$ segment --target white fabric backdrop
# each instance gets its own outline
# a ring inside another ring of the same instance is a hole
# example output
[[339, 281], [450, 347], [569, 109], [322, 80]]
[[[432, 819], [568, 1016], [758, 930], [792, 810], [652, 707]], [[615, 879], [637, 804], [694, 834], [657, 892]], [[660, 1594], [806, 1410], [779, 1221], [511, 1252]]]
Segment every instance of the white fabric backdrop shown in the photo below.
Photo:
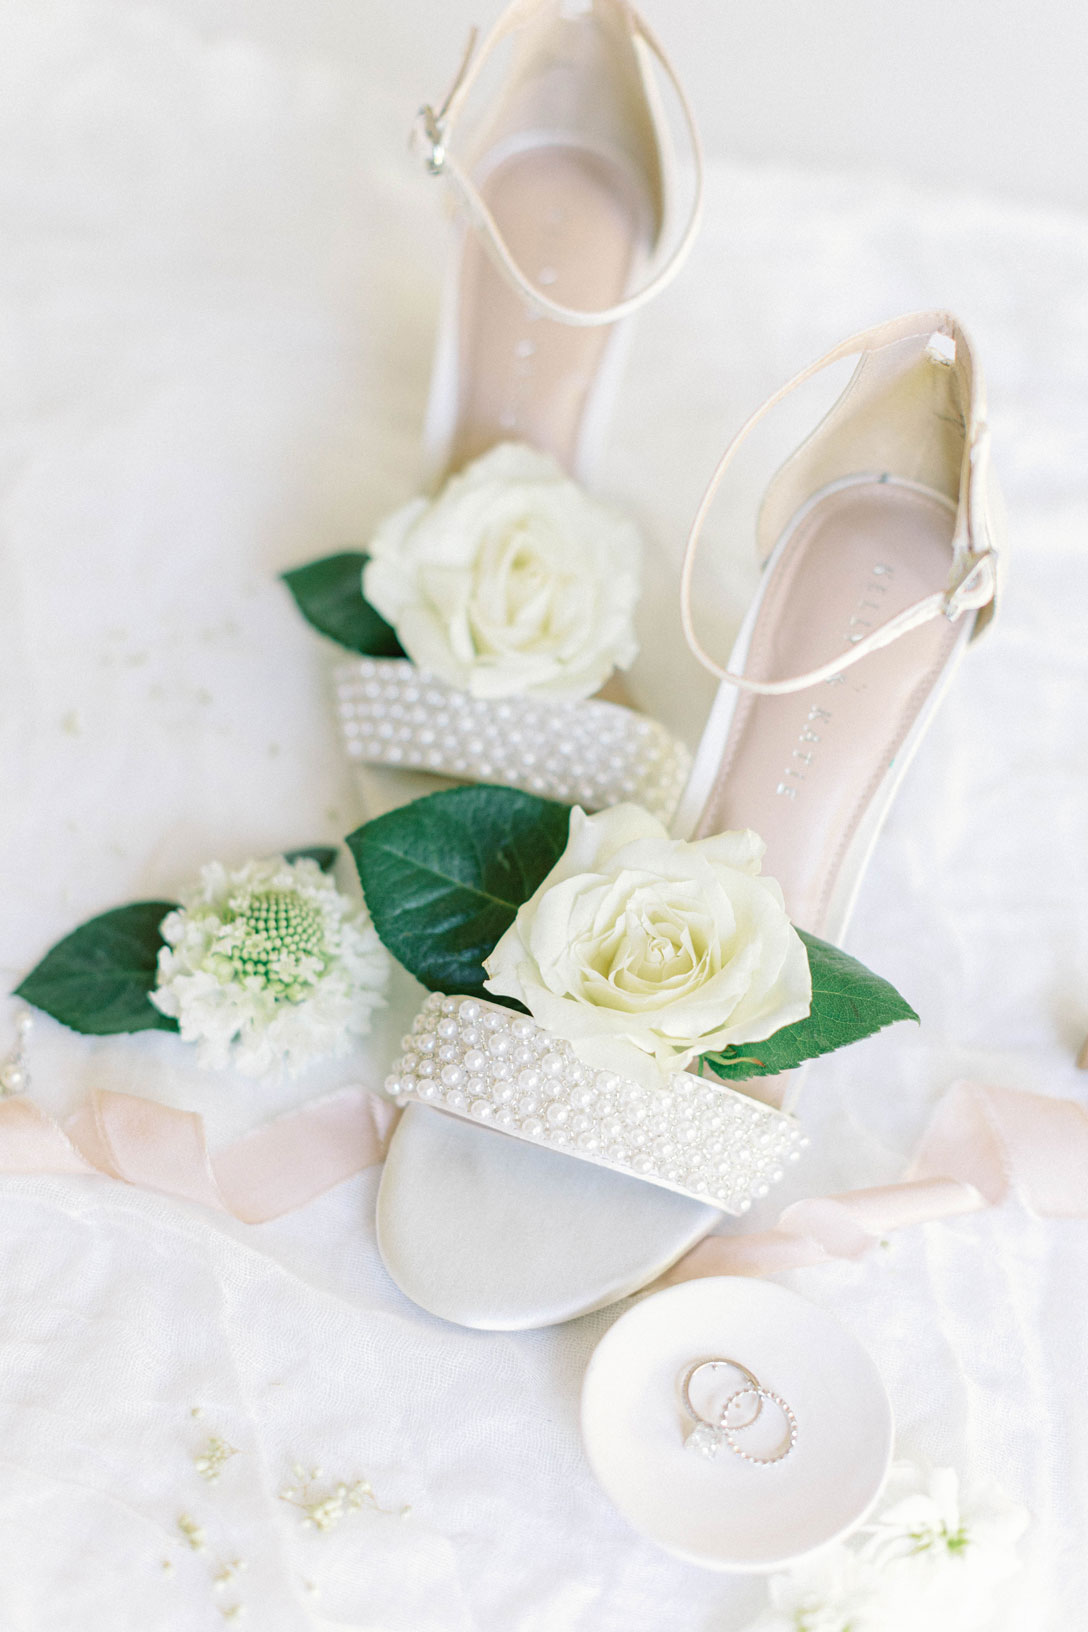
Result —
[[[300, 8], [232, 9], [222, 25], [199, 2], [11, 0], [0, 67], [2, 297], [0, 654], [4, 891], [0, 968], [9, 986], [73, 923], [129, 898], [171, 895], [202, 861], [343, 837], [363, 816], [330, 726], [327, 648], [301, 625], [275, 575], [286, 566], [364, 539], [376, 517], [412, 492], [443, 238], [437, 195], [402, 156], [404, 63], [384, 59], [380, 7], [354, 13], [354, 56]], [[580, 1451], [576, 1408], [584, 1362], [615, 1310], [537, 1335], [471, 1334], [431, 1319], [404, 1300], [384, 1275], [372, 1239], [373, 1173], [280, 1222], [252, 1230], [100, 1180], [0, 1182], [0, 1625], [12, 1632], [205, 1632], [237, 1601], [262, 1632], [337, 1626], [388, 1632], [732, 1632], [761, 1602], [762, 1586], [676, 1563], [631, 1534], [593, 1483]], [[1010, 502], [1014, 568], [1003, 619], [971, 657], [907, 781], [866, 882], [850, 945], [909, 994], [924, 1019], [815, 1068], [804, 1105], [814, 1149], [766, 1215], [795, 1196], [895, 1177], [941, 1090], [958, 1074], [1084, 1098], [1070, 1059], [1088, 1025], [1085, 805], [1088, 711], [1083, 623], [1088, 583], [1088, 225], [1080, 218], [835, 176], [715, 166], [706, 230], [685, 278], [640, 320], [601, 484], [644, 518], [669, 597], [685, 522], [729, 430], [785, 376], [846, 332], [902, 310], [946, 302], [974, 331], [989, 378], [997, 458]], [[790, 1283], [844, 1318], [878, 1360], [898, 1414], [900, 1451], [996, 1477], [1034, 1512], [1028, 1571], [1005, 1624], [1055, 1632], [1084, 1624], [1088, 1474], [1082, 1389], [1088, 1226], [1034, 1222], [1014, 1203], [998, 1212], [906, 1233], [862, 1263], [796, 1273]], [[41, 1018], [32, 1041], [36, 1099], [62, 1111], [95, 1086], [137, 1091], [203, 1112], [217, 1141], [339, 1081], [380, 1081], [410, 998], [406, 982], [367, 1056], [276, 1089], [196, 1072], [175, 1037], [82, 1040]], [[369, 1477], [384, 1507], [412, 1506], [406, 1520], [365, 1511], [316, 1536], [276, 1496], [297, 1459], [336, 1480]], [[693, 736], [709, 694], [652, 594], [656, 634], [637, 675], [646, 704]], [[722, 627], [738, 620], [754, 569], [738, 559], [723, 567]], [[213, 1487], [191, 1465], [211, 1432], [240, 1448]], [[207, 1551], [189, 1552], [175, 1529], [184, 1512], [207, 1530]], [[222, 1591], [211, 1577], [238, 1556], [249, 1567]]]

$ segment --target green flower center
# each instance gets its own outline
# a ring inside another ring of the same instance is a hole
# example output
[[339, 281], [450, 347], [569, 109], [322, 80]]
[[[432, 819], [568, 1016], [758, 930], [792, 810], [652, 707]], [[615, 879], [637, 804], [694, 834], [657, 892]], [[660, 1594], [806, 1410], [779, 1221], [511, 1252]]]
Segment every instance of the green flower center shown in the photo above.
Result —
[[325, 970], [328, 955], [322, 914], [316, 905], [292, 891], [272, 889], [255, 893], [224, 916], [225, 929], [217, 951], [228, 960], [233, 975], [238, 979], [255, 978], [275, 994], [297, 999]]
[[951, 1531], [943, 1522], [938, 1530], [928, 1528], [909, 1532], [910, 1538], [914, 1544], [913, 1551], [919, 1553], [938, 1547], [943, 1543], [949, 1553], [955, 1555], [966, 1550], [971, 1545], [971, 1536], [965, 1526], [961, 1526], [955, 1531]]

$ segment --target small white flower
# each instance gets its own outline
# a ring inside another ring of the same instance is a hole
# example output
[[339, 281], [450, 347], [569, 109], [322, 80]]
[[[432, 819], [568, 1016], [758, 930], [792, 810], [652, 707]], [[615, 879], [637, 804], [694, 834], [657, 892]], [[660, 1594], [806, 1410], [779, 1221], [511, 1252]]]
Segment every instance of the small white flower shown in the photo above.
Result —
[[486, 699], [531, 692], [578, 699], [596, 692], [614, 668], [628, 666], [638, 651], [632, 621], [638, 594], [640, 539], [633, 523], [574, 483], [550, 456], [521, 444], [501, 443], [448, 480], [434, 500], [417, 498], [387, 517], [373, 537], [362, 583], [365, 597], [393, 626], [410, 659], [459, 688]]
[[1028, 1525], [1028, 1513], [991, 1484], [977, 1487], [961, 1497], [957, 1476], [951, 1468], [927, 1471], [908, 1463], [897, 1463], [892, 1469], [877, 1516], [860, 1532], [858, 1556], [862, 1564], [880, 1573], [888, 1602], [887, 1623], [892, 1632], [923, 1624], [932, 1632], [941, 1627], [967, 1632], [986, 1623], [996, 1608], [998, 1590], [1020, 1567], [1015, 1545]]
[[996, 1552], [1005, 1556], [1027, 1526], [1027, 1512], [993, 1486], [977, 1486], [967, 1497], [961, 1497], [957, 1475], [952, 1468], [925, 1470], [905, 1461], [893, 1464], [877, 1517], [863, 1529], [863, 1554], [882, 1566], [927, 1553], [932, 1558]]
[[840, 1546], [822, 1552], [790, 1571], [773, 1577], [769, 1584], [769, 1607], [754, 1624], [749, 1632], [880, 1632], [880, 1623], [870, 1618], [872, 1599], [872, 1582], [853, 1555]]
[[1027, 1512], [990, 1485], [960, 1499], [956, 1475], [950, 1468], [926, 1472], [908, 1463], [894, 1465], [875, 1517], [845, 1543], [835, 1544], [769, 1581], [769, 1606], [744, 1632], [946, 1632], [984, 1632], [1000, 1607], [998, 1590], [1019, 1567], [1015, 1544], [1028, 1522]]
[[684, 1069], [697, 1054], [766, 1038], [810, 1013], [811, 979], [806, 949], [786, 916], [780, 886], [759, 872], [764, 845], [753, 832], [725, 833], [691, 843], [671, 838], [662, 823], [641, 808], [628, 803], [589, 817], [579, 808], [572, 810], [567, 848], [486, 960], [487, 990], [521, 1000], [539, 1024], [570, 1042], [584, 1062], [660, 1086], [664, 1075]]
[[166, 915], [160, 930], [167, 945], [159, 953], [157, 988], [150, 998], [160, 1011], [179, 1020], [182, 1039], [199, 1043], [198, 1062], [211, 1069], [232, 1066], [253, 1077], [285, 1065], [294, 1073], [319, 1056], [344, 1053], [354, 1037], [368, 1033], [373, 1009], [380, 1004], [391, 964], [364, 907], [354, 908], [311, 858], [290, 862], [278, 857], [250, 862], [233, 873], [215, 862], [202, 869], [200, 883], [183, 895], [181, 908]]

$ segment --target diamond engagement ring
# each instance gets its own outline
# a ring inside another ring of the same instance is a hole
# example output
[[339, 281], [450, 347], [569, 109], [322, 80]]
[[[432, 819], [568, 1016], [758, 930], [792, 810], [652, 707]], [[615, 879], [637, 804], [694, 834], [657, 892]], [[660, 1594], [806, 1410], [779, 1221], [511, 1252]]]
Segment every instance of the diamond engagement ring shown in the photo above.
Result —
[[[770, 1466], [784, 1459], [795, 1447], [799, 1428], [793, 1410], [781, 1396], [762, 1385], [753, 1373], [738, 1361], [726, 1356], [695, 1360], [682, 1373], [679, 1388], [683, 1408], [694, 1425], [685, 1434], [685, 1447], [713, 1460], [724, 1444], [741, 1459], [755, 1466]], [[701, 1372], [730, 1369], [744, 1380], [744, 1386], [734, 1390], [710, 1418], [697, 1408], [691, 1397], [692, 1385]], [[752, 1428], [763, 1411], [765, 1403], [772, 1406], [781, 1414], [784, 1427], [783, 1437], [771, 1454], [761, 1455], [747, 1449], [738, 1441], [737, 1436]], [[755, 1408], [740, 1420], [729, 1421], [731, 1411], [745, 1401], [754, 1402]]]
[[704, 1370], [731, 1369], [749, 1385], [742, 1393], [756, 1391], [756, 1410], [746, 1423], [737, 1426], [750, 1426], [762, 1411], [763, 1400], [758, 1391], [760, 1387], [758, 1380], [748, 1368], [727, 1356], [697, 1360], [687, 1367], [680, 1382], [680, 1393], [683, 1406], [694, 1425], [685, 1435], [685, 1446], [713, 1460], [726, 1440], [720, 1424], [720, 1411], [716, 1422], [705, 1416], [694, 1405], [691, 1395], [691, 1387], [697, 1376]]

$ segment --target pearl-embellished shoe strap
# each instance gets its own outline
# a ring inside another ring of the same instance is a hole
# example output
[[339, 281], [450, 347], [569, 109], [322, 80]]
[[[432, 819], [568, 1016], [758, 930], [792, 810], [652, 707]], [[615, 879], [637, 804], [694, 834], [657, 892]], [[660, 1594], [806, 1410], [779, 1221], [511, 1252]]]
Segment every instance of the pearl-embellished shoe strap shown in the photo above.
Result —
[[689, 751], [656, 722], [622, 706], [594, 700], [564, 702], [533, 696], [481, 700], [454, 688], [404, 659], [362, 659], [339, 664], [335, 675], [338, 713], [348, 756], [363, 763], [427, 771], [462, 781], [499, 783], [596, 811], [624, 801], [637, 802], [667, 823], [675, 811], [690, 769]]
[[795, 1119], [729, 1088], [680, 1071], [662, 1090], [647, 1089], [616, 1074], [584, 1066], [568, 1043], [545, 1031], [530, 1017], [485, 1001], [431, 994], [420, 1011], [385, 1088], [401, 1105], [415, 1100], [523, 1139], [639, 1178], [740, 1215], [778, 1179], [806, 1142]]

